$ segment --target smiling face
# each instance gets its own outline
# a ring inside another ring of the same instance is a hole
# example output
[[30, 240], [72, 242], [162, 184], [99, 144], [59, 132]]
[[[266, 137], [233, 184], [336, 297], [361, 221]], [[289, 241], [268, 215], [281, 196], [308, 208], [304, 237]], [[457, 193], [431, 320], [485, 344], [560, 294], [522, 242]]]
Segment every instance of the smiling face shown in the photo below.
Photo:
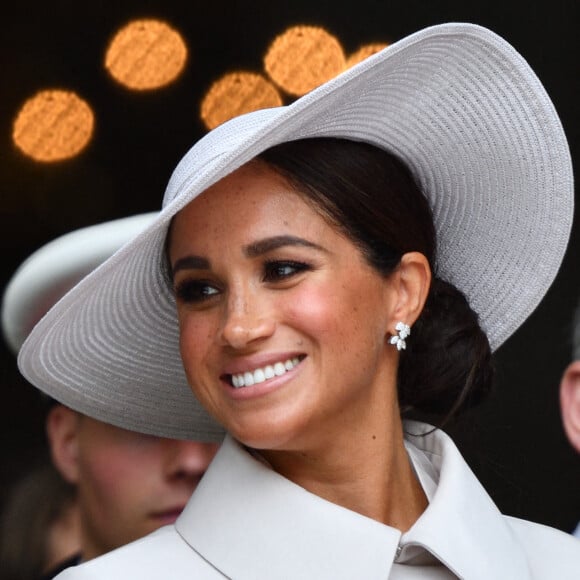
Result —
[[318, 214], [286, 181], [262, 162], [252, 162], [223, 179], [177, 214], [172, 225], [169, 250], [176, 291], [181, 353], [188, 380], [201, 403], [229, 431], [244, 444], [263, 449], [304, 449], [319, 446], [352, 429], [376, 428], [399, 414], [396, 402], [396, 350], [387, 343], [400, 313], [400, 287], [389, 277], [380, 276], [365, 260], [355, 245]]

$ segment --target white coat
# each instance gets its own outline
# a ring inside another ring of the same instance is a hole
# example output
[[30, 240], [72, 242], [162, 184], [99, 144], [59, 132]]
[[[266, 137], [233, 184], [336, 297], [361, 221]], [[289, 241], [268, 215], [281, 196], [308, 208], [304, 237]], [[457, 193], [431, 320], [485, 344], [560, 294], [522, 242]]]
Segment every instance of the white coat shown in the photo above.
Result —
[[[176, 523], [106, 555], [61, 573], [57, 580], [128, 579], [214, 580], [228, 578], [239, 580], [359, 580], [388, 579], [393, 580], [462, 578], [469, 580], [578, 580], [580, 576], [580, 541], [565, 533], [537, 524], [502, 515], [477, 480], [449, 437], [439, 430], [423, 436], [406, 435], [406, 448], [429, 501], [429, 506], [409, 531], [405, 533], [319, 498], [277, 474], [228, 436], [183, 513]], [[406, 422], [405, 431], [415, 434], [427, 433], [431, 427], [420, 423]]]

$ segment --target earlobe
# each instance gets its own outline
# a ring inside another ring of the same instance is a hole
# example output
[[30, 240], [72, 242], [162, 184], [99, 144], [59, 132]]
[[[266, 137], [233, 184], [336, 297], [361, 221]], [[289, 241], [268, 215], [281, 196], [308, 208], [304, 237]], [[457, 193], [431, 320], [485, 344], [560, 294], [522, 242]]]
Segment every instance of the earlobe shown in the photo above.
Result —
[[580, 361], [575, 361], [568, 366], [563, 375], [560, 386], [560, 400], [562, 419], [565, 432], [570, 442], [575, 449], [580, 453]]
[[431, 270], [427, 258], [422, 254], [418, 252], [408, 252], [402, 256], [400, 263], [397, 270], [397, 282], [398, 300], [394, 311], [395, 323], [401, 322], [411, 327], [419, 317], [424, 307], [428, 295], [431, 282]]
[[78, 483], [78, 474], [79, 470], [78, 461], [78, 455], [79, 440], [78, 433], [80, 420], [80, 416], [77, 412], [57, 403], [56, 405], [49, 410], [46, 421], [46, 430], [53, 462], [65, 480], [73, 484]]

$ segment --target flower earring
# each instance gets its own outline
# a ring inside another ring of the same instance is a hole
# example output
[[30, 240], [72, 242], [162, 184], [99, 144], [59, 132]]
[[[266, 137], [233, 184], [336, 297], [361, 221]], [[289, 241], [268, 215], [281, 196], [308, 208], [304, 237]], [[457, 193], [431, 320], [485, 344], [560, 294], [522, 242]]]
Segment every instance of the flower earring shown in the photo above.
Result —
[[390, 340], [390, 344], [396, 345], [397, 351], [406, 350], [406, 343], [405, 339], [410, 335], [411, 331], [410, 326], [400, 321], [396, 324], [395, 329], [397, 330], [398, 334], [391, 337]]

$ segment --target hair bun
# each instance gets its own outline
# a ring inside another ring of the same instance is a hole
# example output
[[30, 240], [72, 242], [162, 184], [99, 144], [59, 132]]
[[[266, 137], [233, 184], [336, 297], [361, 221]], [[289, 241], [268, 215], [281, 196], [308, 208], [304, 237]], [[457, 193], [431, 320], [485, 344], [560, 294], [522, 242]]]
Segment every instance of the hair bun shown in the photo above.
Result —
[[411, 338], [407, 341], [407, 350], [401, 353], [398, 383], [401, 412], [420, 411], [441, 418], [440, 425], [459, 413], [480, 403], [491, 390], [494, 372], [490, 346], [486, 335], [480, 326], [477, 315], [470, 307], [464, 295], [453, 284], [434, 278], [423, 313], [414, 325]]

